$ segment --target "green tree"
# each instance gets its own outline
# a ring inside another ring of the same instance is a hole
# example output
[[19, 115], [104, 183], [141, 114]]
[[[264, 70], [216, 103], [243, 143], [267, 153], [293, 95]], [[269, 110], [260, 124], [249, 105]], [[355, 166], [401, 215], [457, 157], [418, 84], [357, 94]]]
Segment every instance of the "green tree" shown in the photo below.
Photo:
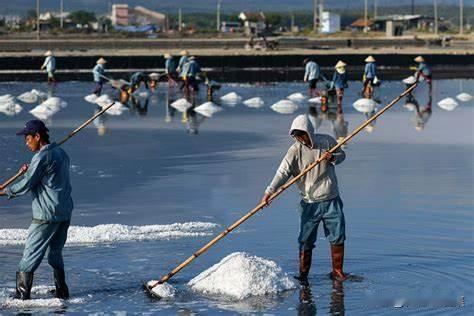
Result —
[[97, 20], [95, 14], [91, 12], [86, 11], [81, 10], [77, 11], [71, 12], [69, 17], [73, 23], [77, 24], [86, 25]]

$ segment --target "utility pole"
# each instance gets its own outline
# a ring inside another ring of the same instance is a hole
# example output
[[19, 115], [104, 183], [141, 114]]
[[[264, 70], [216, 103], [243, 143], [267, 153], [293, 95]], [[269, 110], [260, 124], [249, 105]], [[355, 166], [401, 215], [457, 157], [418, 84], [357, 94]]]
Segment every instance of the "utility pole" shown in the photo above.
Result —
[[60, 0], [60, 28], [63, 29], [64, 23], [64, 19], [63, 15], [64, 13], [63, 0]]
[[368, 1], [366, 0], [364, 0], [364, 30], [363, 28], [364, 33], [367, 33], [368, 31]]
[[460, 23], [459, 34], [463, 35], [463, 0], [460, 0]]
[[415, 13], [415, 0], [412, 0], [411, 3], [411, 15], [414, 15]]
[[314, 33], [318, 33], [318, 26], [319, 22], [318, 11], [318, 0], [313, 0], [313, 31]]
[[216, 28], [218, 33], [220, 32], [221, 16], [221, 0], [217, 0], [217, 9], [216, 24]]
[[437, 0], [434, 0], [434, 22], [435, 34], [438, 34], [438, 15]]
[[294, 31], [294, 15], [292, 10], [290, 13], [291, 22], [290, 23], [290, 30], [292, 34]]
[[374, 11], [373, 16], [374, 20], [376, 18], [378, 13], [377, 12], [377, 0], [374, 0]]
[[37, 16], [36, 20], [37, 28], [37, 40], [40, 40], [40, 0], [36, 0], [36, 10]]
[[178, 10], [178, 31], [181, 32], [182, 30], [182, 11], [180, 7]]

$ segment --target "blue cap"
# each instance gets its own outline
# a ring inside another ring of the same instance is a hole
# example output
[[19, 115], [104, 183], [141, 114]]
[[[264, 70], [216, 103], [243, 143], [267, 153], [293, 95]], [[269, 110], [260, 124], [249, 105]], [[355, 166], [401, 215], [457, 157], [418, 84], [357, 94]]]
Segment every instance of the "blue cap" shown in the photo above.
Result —
[[16, 135], [28, 135], [35, 134], [41, 132], [48, 132], [49, 130], [41, 120], [29, 120], [25, 125], [23, 129], [16, 133]]

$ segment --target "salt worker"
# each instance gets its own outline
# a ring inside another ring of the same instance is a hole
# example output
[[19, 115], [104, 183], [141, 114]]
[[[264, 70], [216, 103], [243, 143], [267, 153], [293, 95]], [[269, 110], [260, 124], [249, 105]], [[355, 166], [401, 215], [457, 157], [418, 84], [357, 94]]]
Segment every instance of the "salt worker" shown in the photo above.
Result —
[[365, 60], [366, 63], [364, 71], [363, 80], [363, 95], [366, 95], [371, 96], [372, 94], [374, 83], [375, 83], [377, 67], [376, 69], [376, 61], [374, 57], [372, 56], [368, 56]]
[[146, 89], [148, 90], [149, 88], [146, 76], [141, 72], [140, 71], [132, 74], [132, 75], [130, 78], [130, 85], [128, 91], [129, 94], [133, 93], [135, 90], [139, 89], [139, 88], [142, 82], [144, 84]]
[[425, 60], [422, 56], [418, 56], [413, 60], [418, 63], [417, 71], [416, 72], [414, 76], [415, 76], [416, 82], [419, 82], [421, 78], [425, 80], [429, 86], [429, 92], [431, 95], [432, 87], [432, 73], [431, 69], [428, 65]]
[[192, 88], [193, 93], [196, 93], [199, 89], [199, 81], [198, 76], [200, 72], [201, 74], [201, 69], [197, 61], [196, 60], [195, 56], [191, 56], [188, 61], [185, 65], [183, 70], [184, 74], [188, 87]]
[[331, 84], [331, 88], [335, 88], [336, 89], [337, 101], [337, 105], [338, 107], [342, 107], [342, 102], [344, 93], [344, 89], [348, 88], [345, 65], [348, 65], [344, 62], [340, 60], [335, 66], [335, 70], [333, 76]]
[[30, 299], [34, 273], [46, 253], [49, 264], [53, 269], [55, 288], [55, 297], [66, 300], [69, 296], [69, 291], [65, 279], [64, 265], [62, 251], [67, 238], [73, 206], [73, 201], [71, 197], [70, 168], [70, 161], [66, 152], [55, 143], [50, 143], [48, 129], [41, 120], [31, 120], [16, 134], [24, 136], [25, 142], [28, 149], [35, 153], [29, 165], [23, 165], [20, 170], [25, 173], [23, 179], [7, 188], [0, 188], [0, 196], [6, 196], [10, 199], [18, 197], [30, 192], [33, 198], [32, 205], [32, 221], [29, 228], [23, 255], [16, 274], [16, 289], [15, 298], [25, 300]]
[[188, 58], [189, 52], [187, 50], [183, 50], [180, 52], [180, 56], [181, 56], [179, 60], [177, 69], [176, 69], [178, 73], [181, 73], [182, 70], [184, 65], [188, 60]]
[[340, 148], [332, 154], [328, 150], [337, 144], [336, 140], [328, 134], [314, 134], [314, 129], [307, 115], [299, 115], [294, 119], [289, 132], [290, 136], [295, 139], [295, 143], [291, 146], [282, 161], [273, 179], [263, 195], [262, 202], [268, 205], [270, 197], [274, 193], [293, 176], [300, 174], [307, 167], [320, 158], [325, 158], [322, 162], [297, 181], [302, 199], [299, 206], [300, 214], [300, 231], [298, 239], [299, 245], [299, 275], [295, 277], [302, 286], [309, 286], [308, 277], [312, 261], [312, 251], [317, 238], [317, 230], [321, 221], [324, 226], [324, 232], [331, 246], [332, 262], [332, 269], [331, 278], [342, 281], [346, 279], [343, 269], [345, 230], [345, 222], [342, 201], [340, 197], [335, 170], [335, 166], [345, 160], [345, 152]]
[[105, 83], [105, 68], [106, 60], [102, 57], [96, 61], [96, 66], [92, 69], [94, 81], [96, 85], [95, 86], [93, 93], [97, 95], [98, 96], [100, 96], [102, 92], [104, 81]]
[[53, 83], [56, 81], [55, 79], [56, 63], [56, 59], [51, 50], [49, 50], [43, 55], [46, 57], [41, 67], [41, 70], [46, 69], [47, 73], [47, 79], [48, 83]]
[[314, 61], [310, 59], [306, 58], [303, 62], [303, 65], [305, 65], [305, 67], [304, 82], [308, 82], [309, 87], [309, 96], [312, 97], [319, 95], [318, 91], [317, 90], [317, 84], [318, 80], [321, 76], [320, 68], [318, 64]]
[[175, 85], [176, 83], [177, 76], [176, 67], [174, 59], [172, 55], [168, 53], [166, 53], [165, 55], [164, 53], [165, 63], [165, 73], [167, 77], [169, 86], [170, 85]]

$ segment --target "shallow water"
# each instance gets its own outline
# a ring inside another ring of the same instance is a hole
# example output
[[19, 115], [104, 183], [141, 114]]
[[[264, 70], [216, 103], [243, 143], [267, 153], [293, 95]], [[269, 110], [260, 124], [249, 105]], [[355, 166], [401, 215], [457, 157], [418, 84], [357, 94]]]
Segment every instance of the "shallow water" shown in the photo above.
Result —
[[[139, 239], [69, 245], [64, 250], [67, 276], [74, 301], [60, 306], [54, 303], [36, 308], [14, 307], [8, 311], [124, 312], [175, 314], [259, 313], [280, 314], [382, 314], [454, 315], [473, 313], [473, 166], [474, 156], [473, 111], [474, 101], [460, 104], [453, 112], [444, 111], [436, 105], [439, 100], [465, 92], [474, 93], [474, 82], [470, 80], [442, 80], [434, 82], [431, 117], [420, 132], [414, 128], [414, 113], [405, 109], [401, 103], [377, 120], [372, 132], [363, 131], [346, 147], [347, 159], [337, 170], [347, 223], [346, 271], [364, 277], [362, 282], [331, 283], [326, 274], [330, 271], [329, 249], [321, 228], [311, 271], [311, 291], [290, 291], [269, 297], [258, 297], [237, 302], [219, 297], [210, 298], [185, 290], [188, 281], [232, 252], [242, 251], [275, 261], [289, 275], [297, 272], [298, 195], [291, 189], [174, 277], [171, 282], [180, 292], [174, 300], [155, 301], [145, 296], [140, 288], [140, 282], [161, 277], [212, 238], [208, 235], [187, 235], [143, 241]], [[222, 110], [209, 119], [198, 114], [191, 118], [191, 129], [200, 131], [197, 135], [189, 133], [190, 123], [182, 123], [182, 114], [165, 106], [181, 96], [161, 88], [148, 99], [148, 107], [132, 107], [119, 116], [111, 116], [78, 134], [64, 146], [71, 157], [74, 206], [73, 226], [116, 224], [139, 226], [194, 222], [216, 223], [220, 226], [209, 231], [216, 234], [256, 205], [291, 141], [286, 133], [295, 115], [308, 112], [308, 102], [296, 102], [299, 108], [292, 114], [278, 114], [269, 106], [295, 92], [305, 93], [305, 85], [292, 83], [258, 85], [225, 85], [216, 95], [216, 103], [220, 103], [218, 97], [234, 91], [243, 98], [236, 104], [222, 104]], [[79, 82], [59, 83], [54, 94], [68, 102], [68, 106], [55, 114], [49, 123], [53, 139], [60, 139], [94, 113], [96, 107], [83, 99], [92, 89], [91, 84]], [[0, 113], [0, 168], [2, 180], [8, 179], [31, 155], [14, 132], [33, 116], [27, 112], [35, 106], [21, 103], [24, 109], [17, 115], [9, 117]], [[27, 229], [31, 216], [30, 197], [0, 201], [0, 229]], [[16, 267], [22, 252], [22, 245], [1, 244], [0, 269], [0, 303], [13, 290]], [[350, 132], [366, 118], [354, 109], [351, 104], [359, 98], [360, 82], [351, 82], [345, 97], [343, 118]], [[38, 83], [1, 83], [0, 94], [18, 95], [35, 87], [46, 92], [46, 86]], [[405, 88], [400, 82], [385, 82], [376, 96], [385, 104]], [[319, 131], [334, 135], [335, 112], [329, 115], [318, 113]], [[35, 275], [35, 285], [52, 286], [50, 269], [45, 261]], [[428, 101], [428, 88], [422, 84], [414, 94], [422, 110]], [[266, 102], [262, 108], [250, 108], [240, 102], [258, 96]], [[195, 105], [205, 103], [205, 97], [201, 94]]]

